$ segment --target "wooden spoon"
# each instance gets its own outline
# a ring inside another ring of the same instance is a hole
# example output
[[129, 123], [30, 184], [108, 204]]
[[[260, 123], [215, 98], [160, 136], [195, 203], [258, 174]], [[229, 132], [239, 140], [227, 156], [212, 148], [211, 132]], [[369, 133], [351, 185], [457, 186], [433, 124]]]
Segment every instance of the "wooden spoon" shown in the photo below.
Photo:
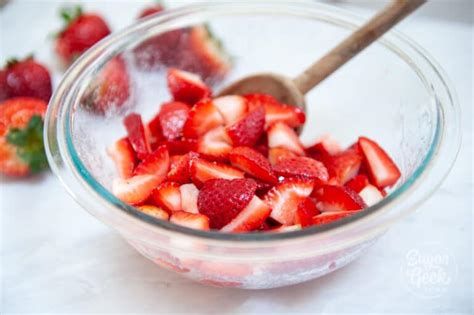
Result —
[[219, 95], [229, 95], [233, 94], [242, 95], [252, 93], [258, 93], [269, 94], [273, 96], [281, 102], [299, 107], [305, 110], [305, 102], [304, 95], [353, 57], [364, 49], [404, 18], [424, 3], [427, 0], [394, 0], [370, 20], [324, 56], [313, 64], [303, 72], [293, 79], [280, 74], [270, 73], [260, 73], [248, 76], [228, 86], [221, 91]]

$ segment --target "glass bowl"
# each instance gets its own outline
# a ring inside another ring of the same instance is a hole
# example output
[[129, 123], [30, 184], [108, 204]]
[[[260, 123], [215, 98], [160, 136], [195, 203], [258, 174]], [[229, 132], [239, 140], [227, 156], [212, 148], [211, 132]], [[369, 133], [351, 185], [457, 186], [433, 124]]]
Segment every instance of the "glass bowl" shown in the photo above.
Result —
[[[407, 37], [392, 31], [336, 72], [307, 95], [307, 121], [301, 136], [304, 144], [310, 144], [323, 134], [330, 133], [345, 145], [352, 144], [360, 134], [373, 138], [389, 152], [401, 169], [402, 178], [383, 201], [354, 216], [330, 224], [281, 233], [230, 234], [189, 229], [150, 217], [125, 204], [113, 196], [109, 190], [114, 172], [113, 166], [106, 154], [106, 147], [125, 134], [121, 123], [125, 113], [138, 111], [148, 120], [157, 112], [161, 103], [171, 98], [166, 89], [165, 70], [141, 71], [129, 60], [136, 46], [160, 34], [184, 27], [208, 23], [234, 61], [232, 70], [221, 84], [225, 84], [250, 73], [268, 71], [294, 76], [345, 37], [364, 21], [340, 10], [320, 3], [262, 2], [200, 4], [167, 11], [144, 20], [106, 38], [91, 49], [70, 67], [50, 102], [45, 127], [45, 139], [48, 158], [52, 169], [75, 200], [93, 215], [115, 229], [140, 253], [159, 265], [206, 284], [252, 289], [286, 286], [316, 278], [338, 269], [357, 258], [400, 218], [414, 210], [438, 187], [453, 165], [460, 145], [460, 114], [455, 94], [442, 70], [425, 51]], [[84, 109], [81, 103], [88, 88], [107, 62], [119, 54], [126, 60], [132, 83], [130, 97], [123, 109], [100, 116]]]

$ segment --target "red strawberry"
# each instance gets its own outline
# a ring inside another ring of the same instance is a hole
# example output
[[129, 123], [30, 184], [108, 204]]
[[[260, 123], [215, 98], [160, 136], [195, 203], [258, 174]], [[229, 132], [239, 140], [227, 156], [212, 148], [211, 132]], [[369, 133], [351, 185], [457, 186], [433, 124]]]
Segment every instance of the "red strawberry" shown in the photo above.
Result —
[[306, 198], [304, 201], [299, 204], [296, 213], [295, 220], [295, 224], [298, 224], [304, 227], [312, 225], [312, 218], [317, 215], [321, 213], [317, 208], [315, 204], [310, 198]]
[[262, 197], [272, 188], [274, 187], [274, 184], [273, 184], [259, 180], [255, 178], [251, 178], [255, 180], [257, 184], [257, 188], [256, 192], [257, 196]]
[[198, 138], [210, 130], [224, 124], [224, 121], [222, 117], [219, 112], [210, 99], [206, 99], [199, 102], [194, 105], [189, 113], [189, 116], [187, 120], [184, 125], [184, 136], [187, 138]]
[[167, 212], [161, 208], [151, 205], [144, 205], [136, 207], [138, 210], [150, 216], [154, 217], [158, 219], [164, 220], [168, 220], [169, 216], [168, 212]]
[[328, 172], [325, 166], [320, 162], [310, 158], [306, 157], [289, 157], [279, 161], [274, 167], [274, 171], [277, 176], [282, 176], [286, 178], [297, 177], [302, 177], [325, 182], [329, 179]]
[[184, 103], [178, 102], [169, 102], [162, 105], [158, 114], [149, 124], [149, 128], [154, 137], [159, 139], [163, 138], [167, 140], [175, 140], [179, 138], [183, 135], [183, 128], [186, 121], [188, 117], [190, 109], [188, 105]]
[[228, 96], [224, 96], [213, 99], [213, 103], [217, 108], [221, 114], [224, 119], [225, 125], [228, 126], [233, 124], [242, 118], [247, 114], [248, 108], [246, 99], [244, 97], [236, 95], [230, 95]]
[[283, 148], [293, 152], [298, 155], [304, 155], [304, 149], [295, 131], [284, 123], [278, 122], [269, 128], [267, 133], [268, 135], [268, 140], [269, 148]]
[[163, 182], [153, 191], [152, 196], [154, 203], [166, 210], [172, 212], [182, 210], [181, 203], [181, 199], [180, 184], [173, 182]]
[[126, 128], [128, 135], [129, 140], [137, 155], [138, 159], [142, 160], [149, 154], [151, 150], [150, 148], [141, 117], [139, 114], [133, 113], [126, 116], [124, 120], [124, 124]]
[[180, 154], [185, 154], [191, 151], [197, 151], [197, 140], [193, 139], [183, 139], [181, 140], [173, 140], [165, 141], [164, 143], [168, 148], [169, 153], [173, 155]]
[[293, 152], [284, 148], [278, 147], [274, 148], [269, 149], [268, 157], [271, 164], [271, 165], [275, 165], [281, 161], [282, 160], [291, 157], [296, 157], [297, 155]]
[[7, 98], [20, 97], [28, 97], [40, 99], [46, 102], [49, 102], [52, 92], [52, 86], [50, 73], [43, 65], [35, 61], [33, 57], [29, 57], [21, 61], [14, 59], [9, 60], [5, 69], [2, 75], [3, 77], [2, 82], [0, 85], [0, 102]]
[[209, 222], [209, 218], [202, 214], [189, 213], [184, 211], [177, 211], [172, 213], [170, 220], [170, 222], [178, 225], [193, 229], [204, 230], [209, 230], [210, 228]]
[[43, 118], [45, 114], [47, 105], [44, 101], [37, 99], [22, 97], [7, 100], [0, 104], [0, 173], [4, 174], [8, 176], [19, 177], [25, 176], [32, 173], [40, 172], [48, 166], [43, 143]]
[[166, 178], [170, 165], [170, 159], [167, 147], [164, 145], [159, 147], [145, 158], [141, 162], [134, 170], [134, 175], [143, 175], [145, 174], [154, 175], [162, 181]]
[[235, 179], [244, 177], [244, 173], [239, 170], [225, 164], [214, 162], [209, 162], [202, 159], [194, 159], [191, 164], [191, 168], [190, 170], [192, 179], [195, 184], [199, 187], [205, 182], [211, 179]]
[[126, 203], [133, 205], [138, 204], [146, 200], [151, 194], [154, 189], [159, 183], [160, 179], [153, 175], [139, 175], [126, 179], [122, 179], [118, 178], [113, 181], [112, 190], [114, 195], [119, 199]]
[[328, 212], [322, 213], [312, 218], [312, 224], [314, 225], [318, 225], [327, 224], [338, 220], [352, 215], [360, 211], [335, 211], [333, 212]]
[[272, 168], [268, 160], [260, 153], [248, 147], [238, 147], [231, 150], [229, 158], [232, 165], [242, 170], [248, 174], [254, 177], [270, 183], [277, 183], [278, 181], [272, 170]]
[[207, 132], [198, 142], [198, 153], [215, 160], [226, 160], [229, 153], [232, 149], [231, 141], [224, 127], [223, 126], [219, 126]]
[[161, 4], [157, 3], [147, 7], [141, 11], [138, 17], [138, 19], [144, 18], [161, 12], [165, 9], [164, 8]]
[[345, 184], [345, 186], [349, 188], [358, 193], [368, 185], [369, 185], [369, 182], [367, 176], [362, 174], [360, 174], [354, 177]]
[[56, 52], [65, 64], [69, 64], [85, 51], [103, 38], [110, 34], [110, 30], [103, 18], [95, 14], [83, 13], [80, 7], [76, 7], [75, 9], [69, 10], [63, 10], [61, 14], [66, 23], [65, 27], [59, 34], [56, 40]]
[[260, 94], [257, 93], [253, 94], [247, 94], [243, 96], [246, 98], [249, 110], [252, 110], [258, 107], [263, 106], [265, 109], [265, 106], [277, 106], [280, 104], [273, 96], [266, 94]]
[[366, 205], [362, 198], [356, 193], [350, 189], [345, 187], [330, 185], [324, 185], [319, 188], [314, 190], [312, 196], [316, 198], [317, 202], [317, 206], [319, 210], [323, 212], [332, 211], [351, 211], [363, 209]]
[[382, 193], [378, 188], [374, 186], [369, 184], [359, 192], [360, 196], [369, 207], [381, 201], [384, 197]]
[[332, 155], [336, 155], [342, 151], [340, 144], [334, 139], [330, 135], [326, 134], [327, 135], [323, 135], [317, 143], [307, 148], [306, 149], [306, 153], [310, 156], [314, 158], [319, 160], [323, 156]]
[[169, 69], [167, 74], [168, 86], [171, 93], [175, 101], [178, 101], [193, 105], [197, 102], [203, 99], [211, 96], [211, 90], [205, 84], [198, 75], [188, 72], [176, 69]]
[[106, 150], [108, 154], [114, 162], [120, 177], [123, 178], [127, 178], [132, 177], [136, 162], [136, 158], [135, 153], [130, 142], [127, 138], [122, 138], [116, 142]]
[[313, 189], [313, 183], [305, 179], [301, 179], [295, 178], [296, 179], [287, 180], [271, 189], [265, 196], [264, 199], [265, 203], [272, 209], [271, 218], [284, 225], [292, 225], [295, 221], [295, 217], [298, 205], [306, 198], [310, 195]]
[[270, 214], [271, 210], [262, 200], [255, 196], [254, 196], [246, 207], [234, 218], [227, 224], [221, 228], [221, 231], [226, 232], [245, 232], [254, 230], [258, 228], [263, 224]]
[[199, 191], [194, 184], [185, 184], [180, 186], [181, 199], [182, 209], [184, 211], [192, 213], [199, 213], [197, 203], [199, 192]]
[[356, 176], [359, 171], [362, 161], [362, 156], [355, 149], [349, 149], [342, 152], [332, 156], [327, 155], [321, 158], [322, 163], [323, 162], [327, 169], [331, 178], [336, 178], [341, 185], [345, 184], [349, 180]]
[[235, 123], [227, 128], [227, 132], [232, 141], [234, 146], [254, 146], [261, 137], [264, 131], [265, 115], [263, 107], [257, 107]]
[[364, 161], [367, 166], [371, 180], [375, 185], [381, 188], [391, 186], [397, 182], [401, 175], [400, 171], [396, 165], [390, 157], [376, 142], [364, 137], [360, 137], [358, 142], [361, 150], [364, 156]]
[[190, 152], [186, 154], [181, 156], [174, 156], [177, 157], [174, 162], [173, 160], [171, 163], [170, 169], [167, 176], [167, 180], [176, 182], [181, 183], [188, 183], [191, 179], [190, 167], [191, 167], [192, 160], [197, 158], [200, 156], [194, 152]]
[[198, 208], [200, 213], [209, 217], [211, 228], [217, 229], [221, 228], [230, 222], [247, 206], [255, 195], [256, 183], [250, 179], [235, 179], [231, 180], [223, 179], [212, 179], [205, 182], [200, 192], [198, 198]]
[[254, 147], [255, 150], [259, 152], [266, 157], [268, 157], [269, 153], [268, 140], [266, 133], [263, 133], [259, 140], [257, 142]]

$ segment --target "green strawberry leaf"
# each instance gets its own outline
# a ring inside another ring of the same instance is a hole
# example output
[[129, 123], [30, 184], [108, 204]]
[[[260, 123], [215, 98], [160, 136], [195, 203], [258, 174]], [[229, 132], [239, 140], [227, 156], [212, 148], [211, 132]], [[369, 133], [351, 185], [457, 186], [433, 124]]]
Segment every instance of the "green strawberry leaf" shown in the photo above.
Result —
[[43, 136], [43, 121], [41, 116], [35, 115], [31, 119], [26, 127], [21, 129], [19, 128], [14, 128], [10, 129], [7, 135], [7, 142], [8, 142], [17, 148], [17, 156], [22, 160], [29, 165], [29, 168], [32, 173], [37, 173], [47, 168], [48, 164], [44, 149]]
[[66, 26], [70, 24], [72, 21], [76, 19], [83, 14], [83, 11], [81, 6], [76, 6], [74, 7], [66, 7], [61, 9], [60, 11], [60, 15], [64, 21]]

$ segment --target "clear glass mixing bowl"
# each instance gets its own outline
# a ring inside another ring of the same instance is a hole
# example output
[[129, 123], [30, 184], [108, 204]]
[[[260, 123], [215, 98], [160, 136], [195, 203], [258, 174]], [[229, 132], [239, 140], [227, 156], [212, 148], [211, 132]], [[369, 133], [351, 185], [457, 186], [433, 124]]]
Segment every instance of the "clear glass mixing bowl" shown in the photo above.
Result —
[[95, 115], [83, 109], [80, 102], [89, 85], [107, 61], [120, 53], [126, 59], [134, 48], [153, 36], [178, 28], [204, 23], [209, 24], [233, 58], [234, 68], [222, 85], [253, 72], [268, 71], [294, 76], [364, 22], [343, 11], [322, 4], [260, 1], [262, 2], [200, 4], [164, 12], [109, 36], [87, 52], [68, 70], [50, 103], [46, 121], [45, 135], [47, 152], [51, 167], [72, 196], [89, 212], [118, 231], [139, 252], [159, 265], [181, 273], [185, 276], [203, 283], [252, 289], [284, 286], [316, 278], [342, 267], [359, 256], [395, 222], [418, 207], [440, 184], [454, 163], [460, 144], [460, 128], [459, 109], [454, 92], [442, 70], [418, 45], [397, 32], [391, 32], [354, 59], [307, 95], [308, 119], [302, 134], [303, 140], [307, 145], [323, 134], [330, 133], [348, 146], [361, 134], [375, 139], [389, 152], [400, 167], [403, 175], [399, 183], [382, 202], [357, 215], [331, 224], [285, 233], [266, 233], [230, 234], [193, 230], [149, 217], [118, 200], [109, 191], [114, 170], [105, 148], [124, 134], [122, 119], [127, 112], [138, 111], [148, 120], [169, 97], [165, 82], [164, 71], [141, 71], [128, 64], [132, 79], [132, 92], [125, 110], [105, 115]]

